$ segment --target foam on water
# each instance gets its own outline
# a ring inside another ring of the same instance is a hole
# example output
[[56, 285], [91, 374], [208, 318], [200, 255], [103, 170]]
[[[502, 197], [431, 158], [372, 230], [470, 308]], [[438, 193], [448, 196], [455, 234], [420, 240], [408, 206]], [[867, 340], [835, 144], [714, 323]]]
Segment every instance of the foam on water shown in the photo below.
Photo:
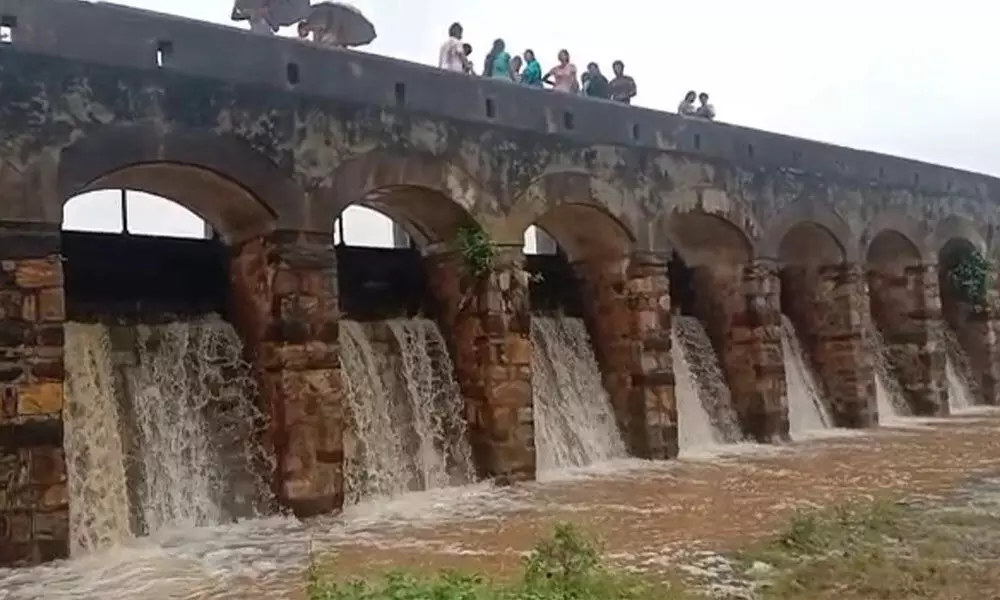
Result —
[[120, 432], [115, 380], [111, 358], [109, 333], [105, 326], [93, 324], [66, 323], [65, 328], [65, 363], [66, 373], [63, 416], [69, 494], [72, 501], [70, 507], [70, 552], [72, 556], [121, 544], [131, 536], [129, 505], [125, 467], [125, 456]]
[[805, 439], [820, 431], [820, 436], [832, 427], [832, 421], [822, 390], [799, 342], [797, 333], [791, 320], [782, 314], [781, 340], [785, 370], [788, 404], [788, 414], [791, 437], [796, 440]]
[[731, 401], [730, 392], [705, 329], [697, 318], [675, 315], [671, 331], [672, 351], [678, 419], [679, 450], [682, 457], [717, 455], [734, 451], [730, 446], [742, 442], [742, 437]]
[[347, 504], [352, 505], [371, 498], [390, 498], [410, 492], [464, 484], [475, 478], [466, 428], [464, 406], [446, 344], [435, 323], [426, 319], [399, 319], [375, 323], [341, 322], [342, 373], [347, 389], [349, 431], [345, 433], [346, 483]]
[[256, 403], [257, 391], [251, 368], [243, 358], [241, 342], [233, 328], [215, 315], [188, 322], [135, 328], [136, 363], [124, 366], [139, 453], [138, 462], [141, 470], [138, 499], [142, 534], [167, 529], [207, 526], [259, 515], [269, 496], [267, 479], [273, 468], [273, 459], [259, 440], [263, 421]]
[[565, 317], [556, 318], [533, 315], [531, 328], [534, 420], [537, 463], [540, 478], [546, 478], [561, 470], [589, 465], [627, 456], [627, 452], [596, 362], [584, 322], [580, 319]]

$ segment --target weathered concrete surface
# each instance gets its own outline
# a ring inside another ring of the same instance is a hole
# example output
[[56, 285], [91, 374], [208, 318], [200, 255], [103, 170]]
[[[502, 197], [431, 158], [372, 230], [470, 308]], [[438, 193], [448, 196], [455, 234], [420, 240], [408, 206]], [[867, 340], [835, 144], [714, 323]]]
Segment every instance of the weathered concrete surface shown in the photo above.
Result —
[[[788, 431], [778, 326], [782, 310], [796, 318], [842, 425], [863, 426], [875, 421], [869, 376], [858, 341], [860, 319], [868, 304], [858, 272], [868, 272], [873, 311], [917, 412], [945, 412], [942, 346], [934, 336], [941, 322], [935, 265], [937, 251], [947, 239], [963, 238], [995, 257], [999, 180], [981, 175], [622, 105], [551, 94], [347, 51], [339, 51], [111, 5], [70, 0], [0, 0], [0, 16], [15, 24], [12, 43], [0, 46], [0, 221], [20, 228], [0, 238], [0, 261], [15, 274], [27, 264], [58, 265], [58, 243], [25, 255], [20, 242], [29, 231], [58, 231], [64, 202], [79, 192], [125, 186], [169, 197], [205, 218], [233, 250], [232, 279], [237, 315], [271, 409], [271, 436], [279, 454], [278, 496], [303, 515], [337, 506], [342, 494], [342, 410], [337, 341], [337, 297], [329, 235], [333, 220], [352, 202], [372, 207], [403, 223], [429, 257], [429, 274], [469, 408], [470, 429], [482, 473], [528, 479], [534, 471], [529, 322], [523, 267], [517, 254], [525, 227], [535, 222], [553, 236], [573, 263], [675, 250], [695, 271], [694, 296], [723, 364], [746, 432], [761, 440], [783, 439]], [[630, 414], [650, 457], [672, 454], [675, 422], [664, 287], [653, 263], [631, 263], [623, 277], [601, 278], [597, 286], [623, 286], [628, 311], [608, 308], [623, 301], [618, 292], [591, 288], [600, 311], [632, 315], [603, 344], [632, 348], [628, 361], [604, 360], [606, 381], [628, 377], [629, 385], [613, 392], [622, 415]], [[1, 323], [13, 363], [32, 356], [31, 370], [15, 376], [4, 406], [20, 406], [24, 396], [46, 407], [37, 422], [46, 435], [21, 437], [27, 422], [12, 408], [0, 447], [59, 455], [61, 419], [51, 391], [61, 382], [59, 321], [63, 299], [56, 279], [26, 295], [15, 277], [10, 301], [36, 321], [5, 311]], [[461, 226], [482, 226], [505, 250], [507, 268], [469, 292], [456, 266], [436, 261]], [[53, 486], [57, 468], [35, 482], [4, 485], [2, 519], [65, 511], [65, 505], [28, 509], [11, 503], [23, 485]], [[35, 538], [19, 539], [17, 561], [58, 555]], [[781, 244], [812, 237], [808, 231], [828, 234], [839, 252], [828, 256], [820, 246]], [[798, 276], [778, 276], [802, 255], [822, 257]], [[778, 302], [784, 285], [809, 299]]]

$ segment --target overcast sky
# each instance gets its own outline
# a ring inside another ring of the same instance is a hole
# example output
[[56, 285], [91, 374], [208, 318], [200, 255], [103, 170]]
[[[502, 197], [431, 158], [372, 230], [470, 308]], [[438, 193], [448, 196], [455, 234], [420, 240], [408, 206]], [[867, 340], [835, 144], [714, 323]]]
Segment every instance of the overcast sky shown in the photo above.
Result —
[[[984, 0], [953, 0], [949, 2], [909, 2], [902, 0], [840, 0], [833, 3], [805, 0], [719, 0], [699, 2], [655, 2], [651, 0], [625, 0], [591, 5], [533, 0], [510, 0], [501, 3], [478, 0], [357, 0], [354, 4], [374, 21], [380, 38], [363, 50], [434, 65], [449, 23], [462, 22], [478, 69], [493, 38], [503, 37], [512, 53], [532, 47], [546, 69], [554, 64], [557, 50], [566, 47], [579, 67], [596, 60], [607, 73], [613, 60], [622, 59], [639, 85], [638, 105], [673, 111], [685, 90], [709, 91], [722, 121], [1000, 175], [1000, 114], [994, 104], [1000, 97], [1000, 37], [995, 34], [1000, 5]], [[196, 220], [143, 198], [131, 212], [129, 229], [168, 233], [199, 231]], [[229, 24], [230, 0], [121, 0], [120, 4]], [[119, 222], [117, 208], [99, 210], [90, 202], [74, 202], [67, 210], [68, 226], [114, 225]], [[348, 242], [379, 242], [389, 239], [387, 224], [354, 213], [345, 220]]]

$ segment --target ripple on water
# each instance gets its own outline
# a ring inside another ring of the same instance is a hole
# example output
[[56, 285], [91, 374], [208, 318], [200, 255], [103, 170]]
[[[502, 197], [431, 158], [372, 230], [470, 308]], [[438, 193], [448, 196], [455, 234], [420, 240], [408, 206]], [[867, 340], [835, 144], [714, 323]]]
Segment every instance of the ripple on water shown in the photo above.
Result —
[[[963, 443], [977, 429], [979, 445], [996, 425], [976, 426], [973, 419], [954, 419], [963, 423], [941, 427], [936, 434], [879, 430], [864, 436], [774, 448], [754, 445], [726, 446], [725, 452], [667, 462], [621, 460], [568, 471], [552, 480], [501, 488], [481, 484], [416, 493], [355, 505], [338, 517], [320, 517], [303, 522], [283, 516], [215, 527], [168, 531], [109, 550], [32, 568], [0, 571], [0, 600], [112, 600], [301, 598], [312, 554], [335, 551], [346, 561], [353, 555], [367, 562], [382, 549], [394, 549], [392, 557], [443, 555], [483, 556], [486, 563], [495, 564], [503, 552], [516, 554], [530, 547], [526, 534], [539, 535], [554, 514], [577, 513], [609, 516], [608, 535], [627, 531], [616, 549], [624, 561], [655, 564], [668, 544], [682, 540], [689, 545], [720, 521], [707, 507], [733, 515], [775, 510], [774, 488], [788, 483], [800, 491], [782, 500], [802, 504], [823, 482], [809, 479], [814, 469], [841, 486], [858, 486], [858, 492], [888, 485], [910, 487], [909, 476], [886, 482], [875, 476], [893, 470], [879, 466], [890, 454], [903, 475], [917, 467], [905, 464], [925, 435], [935, 449], [917, 462], [925, 477], [944, 477], [981, 459], [992, 466], [996, 451], [968, 449]], [[1000, 481], [985, 480], [984, 492], [968, 499], [994, 511]], [[665, 522], [674, 524], [667, 533], [641, 534]], [[712, 504], [703, 495], [722, 490]], [[848, 473], [836, 466], [844, 460], [849, 464]], [[676, 536], [676, 526], [690, 533]], [[769, 483], [757, 490], [761, 477]]]

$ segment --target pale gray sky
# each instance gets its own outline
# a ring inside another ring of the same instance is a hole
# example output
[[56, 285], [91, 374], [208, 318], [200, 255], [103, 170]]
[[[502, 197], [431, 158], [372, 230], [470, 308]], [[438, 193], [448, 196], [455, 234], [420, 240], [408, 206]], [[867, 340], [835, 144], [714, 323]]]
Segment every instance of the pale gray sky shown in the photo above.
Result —
[[[839, 0], [835, 2], [792, 0], [725, 0], [656, 3], [652, 0], [622, 0], [590, 7], [537, 0], [510, 0], [500, 3], [481, 0], [426, 0], [409, 3], [396, 0], [357, 0], [353, 3], [375, 23], [380, 38], [362, 50], [434, 65], [449, 23], [462, 22], [477, 66], [494, 38], [503, 37], [512, 53], [532, 47], [546, 69], [553, 64], [558, 49], [566, 47], [579, 67], [595, 60], [609, 73], [612, 60], [621, 59], [639, 84], [638, 105], [673, 111], [685, 90], [709, 91], [722, 121], [1000, 175], [1000, 114], [993, 103], [1000, 99], [1000, 77], [995, 76], [1000, 40], [995, 34], [1000, 5], [982, 0], [919, 3], [902, 0]], [[228, 24], [232, 4], [230, 0], [121, 0], [120, 4]], [[132, 225], [144, 220], [159, 234], [198, 230], [197, 222], [143, 199], [130, 218]], [[354, 210], [345, 223], [349, 243], [385, 241], [389, 226]], [[118, 223], [117, 209], [94, 210], [94, 204], [76, 201], [67, 208], [67, 225], [90, 225], [95, 221]]]

